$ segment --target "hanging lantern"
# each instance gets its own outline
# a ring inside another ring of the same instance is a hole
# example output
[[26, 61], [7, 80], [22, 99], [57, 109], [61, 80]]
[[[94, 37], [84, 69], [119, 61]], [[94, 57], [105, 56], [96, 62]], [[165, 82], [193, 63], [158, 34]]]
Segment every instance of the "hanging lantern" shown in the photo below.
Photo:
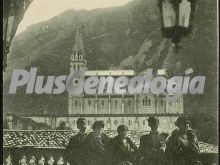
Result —
[[177, 46], [178, 46], [182, 38], [190, 33], [192, 29], [193, 25], [193, 19], [196, 2], [196, 0], [158, 0], [158, 4], [160, 13], [161, 21], [161, 27], [162, 37], [171, 39], [173, 43]]
[[25, 12], [29, 6], [32, 1], [33, 0], [4, 0], [3, 3], [3, 48], [4, 46], [3, 55], [3, 68], [5, 72], [5, 70], [7, 66], [7, 54], [9, 53], [9, 49], [13, 38], [15, 34], [19, 24], [23, 17]]

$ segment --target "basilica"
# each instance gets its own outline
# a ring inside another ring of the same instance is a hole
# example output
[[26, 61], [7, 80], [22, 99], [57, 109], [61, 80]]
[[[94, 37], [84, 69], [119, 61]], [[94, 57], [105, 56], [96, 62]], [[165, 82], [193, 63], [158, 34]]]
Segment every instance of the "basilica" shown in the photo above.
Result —
[[[176, 116], [183, 113], [183, 101], [182, 97], [175, 102], [167, 102], [163, 99], [167, 94], [155, 95], [150, 93], [144, 94], [131, 94], [127, 93], [120, 95], [114, 93], [108, 94], [96, 94], [91, 95], [84, 93], [78, 96], [69, 94], [68, 107], [68, 114], [74, 116], [80, 115], [78, 116], [84, 117], [88, 119], [88, 125], [91, 125], [94, 121], [99, 119], [103, 120], [106, 124], [106, 128], [112, 129], [116, 129], [118, 124], [124, 124], [128, 125], [130, 129], [135, 130], [146, 129], [146, 119], [149, 114], [157, 114], [161, 119], [162, 126], [166, 127], [167, 130], [174, 127], [173, 121], [175, 120]], [[131, 78], [137, 75], [145, 75], [145, 72], [138, 73], [134, 70], [91, 70], [87, 69], [87, 62], [84, 58], [85, 54], [82, 33], [78, 28], [75, 37], [75, 42], [71, 53], [70, 64], [70, 73], [71, 73], [77, 70], [85, 70], [85, 77], [95, 76], [100, 77], [106, 77], [110, 76], [114, 78], [114, 79], [123, 76], [129, 77]], [[76, 79], [73, 82], [73, 86], [78, 86], [80, 81]]]
[[[182, 96], [175, 102], [165, 102], [166, 93], [156, 95], [152, 93], [140, 94], [135, 94], [127, 93], [119, 94], [114, 91], [110, 93], [106, 92], [95, 94], [89, 94], [83, 91], [81, 95], [68, 94], [68, 99], [66, 103], [68, 104], [68, 113], [58, 114], [46, 114], [48, 113], [40, 114], [9, 114], [5, 115], [5, 120], [7, 121], [9, 129], [22, 130], [39, 130], [57, 129], [61, 123], [65, 123], [66, 128], [73, 130], [77, 130], [77, 126], [76, 122], [79, 117], [82, 117], [86, 119], [88, 129], [90, 129], [95, 120], [102, 120], [105, 124], [105, 130], [116, 130], [120, 124], [124, 124], [128, 126], [129, 130], [140, 131], [149, 131], [147, 120], [148, 116], [152, 114], [159, 116], [159, 128], [162, 131], [171, 132], [175, 127], [175, 121], [178, 116], [184, 113], [183, 100]], [[147, 75], [146, 71], [137, 73], [135, 70], [91, 70], [87, 69], [87, 62], [85, 59], [85, 54], [82, 33], [79, 29], [77, 29], [70, 59], [70, 73], [79, 70], [84, 70], [85, 73], [84, 78], [88, 78], [94, 76], [100, 78], [111, 76], [114, 80], [122, 76], [126, 76], [129, 80], [135, 76], [142, 76]], [[80, 85], [80, 77], [75, 77], [71, 86], [76, 87]], [[163, 70], [158, 70], [156, 76], [162, 75], [165, 76]], [[106, 85], [103, 90], [107, 90]]]

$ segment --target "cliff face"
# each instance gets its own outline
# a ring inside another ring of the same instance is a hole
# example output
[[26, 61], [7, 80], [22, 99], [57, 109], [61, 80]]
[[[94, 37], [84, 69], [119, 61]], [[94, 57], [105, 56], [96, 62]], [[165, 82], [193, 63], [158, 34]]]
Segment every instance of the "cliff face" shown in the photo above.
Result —
[[[41, 113], [45, 111], [49, 113], [67, 113], [67, 95], [38, 95], [34, 94], [28, 95], [24, 94], [24, 89], [20, 88], [15, 95], [8, 95], [8, 91], [12, 69], [24, 68], [28, 70], [31, 67], [38, 67], [38, 74], [45, 75], [65, 75], [69, 73], [70, 52], [74, 44], [75, 29], [80, 23], [83, 33], [85, 50], [86, 54], [85, 58], [88, 62], [87, 69], [110, 69], [114, 68], [123, 69], [133, 69], [140, 71], [147, 67], [151, 67], [155, 69], [161, 68], [166, 64], [171, 72], [175, 71], [172, 66], [172, 61], [168, 60], [173, 54], [170, 41], [161, 38], [159, 15], [156, 0], [135, 0], [125, 6], [87, 11], [83, 10], [79, 11], [69, 10], [58, 16], [48, 21], [33, 25], [24, 32], [15, 37], [11, 49], [8, 62], [9, 66], [8, 70], [4, 76], [4, 112], [13, 111], [17, 113]], [[217, 6], [215, 0], [200, 0], [197, 4], [195, 15], [193, 33], [182, 41], [182, 48], [179, 52], [181, 66], [180, 73], [191, 67], [194, 71], [193, 75], [203, 75], [207, 77], [204, 95], [186, 95], [185, 100], [185, 111], [189, 112], [213, 114], [214, 117], [216, 113], [217, 64], [216, 55], [217, 40], [216, 35], [216, 10]]]
[[[134, 68], [139, 71], [146, 67], [144, 59], [150, 59], [157, 50], [158, 45], [163, 42], [160, 36], [160, 23], [158, 17], [157, 1], [151, 0], [147, 1], [143, 0], [136, 0], [124, 6], [112, 8], [98, 9], [90, 11], [83, 10], [79, 11], [69, 10], [58, 16], [48, 21], [37, 24], [30, 27], [24, 32], [15, 37], [11, 49], [8, 62], [9, 66], [8, 70], [4, 76], [5, 86], [5, 99], [4, 101], [5, 111], [24, 112], [33, 112], [37, 111], [42, 112], [46, 110], [52, 113], [67, 113], [67, 94], [56, 96], [41, 95], [39, 96], [34, 94], [28, 95], [24, 94], [24, 88], [18, 90], [16, 95], [7, 95], [11, 76], [12, 69], [24, 68], [28, 70], [31, 67], [38, 67], [38, 75], [66, 75], [69, 73], [70, 53], [75, 41], [75, 37], [76, 25], [80, 24], [83, 35], [84, 45], [86, 54], [84, 58], [88, 61], [87, 69], [107, 69], [112, 68], [129, 69]], [[134, 66], [129, 65], [125, 60], [131, 56], [137, 59]], [[160, 66], [157, 64], [164, 62], [161, 58], [155, 66]], [[127, 64], [124, 67], [123, 63]]]

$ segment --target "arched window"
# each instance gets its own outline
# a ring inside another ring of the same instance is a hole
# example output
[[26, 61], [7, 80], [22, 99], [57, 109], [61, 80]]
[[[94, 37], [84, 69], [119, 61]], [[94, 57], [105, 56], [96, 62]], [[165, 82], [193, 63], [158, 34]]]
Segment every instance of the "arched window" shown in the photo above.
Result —
[[76, 108], [78, 105], [78, 101], [76, 99], [75, 104]]
[[148, 97], [145, 97], [145, 106], [149, 105], [148, 104]]
[[91, 100], [88, 100], [88, 104], [90, 107], [91, 103]]
[[131, 104], [129, 99], [128, 101], [128, 105], [130, 108], [130, 104]]
[[145, 106], [149, 105], [148, 104], [148, 99], [149, 101], [148, 97], [145, 97], [142, 101], [142, 105]]
[[151, 99], [148, 99], [148, 106], [151, 106]]
[[102, 100], [102, 105], [104, 108], [104, 100]]
[[74, 55], [71, 55], [71, 60], [74, 61]]
[[115, 100], [115, 106], [117, 106], [117, 100]]
[[114, 124], [117, 125], [118, 125], [118, 120], [115, 120]]
[[79, 59], [81, 62], [82, 58], [82, 55], [79, 55]]
[[132, 124], [132, 121], [130, 119], [129, 121], [129, 126], [133, 125]]
[[75, 79], [74, 82], [76, 84], [80, 83], [79, 82], [79, 80]]
[[160, 100], [160, 106], [163, 106], [164, 104], [163, 100]]

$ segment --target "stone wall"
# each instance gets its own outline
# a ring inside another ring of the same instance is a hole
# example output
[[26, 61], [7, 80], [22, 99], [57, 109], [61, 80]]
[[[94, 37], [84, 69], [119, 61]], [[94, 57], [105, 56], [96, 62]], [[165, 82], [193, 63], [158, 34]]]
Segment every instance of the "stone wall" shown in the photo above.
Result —
[[[151, 129], [148, 127], [147, 116], [125, 115], [113, 115], [115, 116], [109, 115], [111, 116], [105, 115], [93, 116], [83, 115], [79, 115], [81, 116], [80, 117], [84, 117], [86, 120], [88, 130], [92, 128], [91, 127], [95, 120], [103, 120], [105, 124], [105, 129], [108, 130], [116, 130], [117, 128], [120, 124], [124, 124], [128, 126], [129, 130], [133, 130], [148, 131]], [[53, 129], [54, 129], [59, 126], [60, 122], [65, 122], [67, 127], [71, 128], [72, 130], [76, 130], [77, 128], [76, 122], [79, 116], [45, 116], [46, 117], [40, 116], [30, 116], [26, 117], [22, 117], [31, 119], [36, 122], [44, 122], [48, 125]], [[168, 132], [172, 131], [175, 127], [174, 123], [177, 118], [178, 115], [174, 116], [175, 115], [165, 115], [159, 117], [160, 124], [159, 125], [159, 129], [163, 131]]]

